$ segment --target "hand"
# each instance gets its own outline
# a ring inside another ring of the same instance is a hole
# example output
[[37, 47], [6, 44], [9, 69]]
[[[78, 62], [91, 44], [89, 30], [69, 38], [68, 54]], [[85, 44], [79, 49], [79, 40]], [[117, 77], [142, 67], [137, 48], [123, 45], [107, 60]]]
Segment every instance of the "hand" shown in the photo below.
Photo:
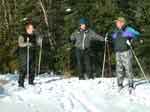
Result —
[[105, 42], [108, 42], [108, 37], [105, 37]]
[[140, 44], [143, 44], [144, 42], [145, 41], [141, 39], [140, 42]]
[[108, 31], [105, 36], [105, 42], [108, 42]]
[[68, 51], [69, 51], [72, 49], [70, 48], [65, 49]]
[[40, 47], [42, 47], [42, 43], [43, 39], [42, 38], [38, 38], [37, 43]]
[[40, 43], [42, 43], [43, 39], [41, 38], [39, 38], [38, 41]]
[[131, 46], [131, 44], [129, 40], [127, 40], [126, 43], [127, 45]]
[[31, 47], [32, 45], [32, 43], [26, 43], [27, 48], [28, 47]]

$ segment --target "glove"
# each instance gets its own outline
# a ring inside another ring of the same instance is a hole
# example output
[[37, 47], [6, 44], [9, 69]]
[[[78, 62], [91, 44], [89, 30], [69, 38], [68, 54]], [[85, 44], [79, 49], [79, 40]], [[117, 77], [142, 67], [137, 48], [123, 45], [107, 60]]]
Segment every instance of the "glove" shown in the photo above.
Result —
[[105, 42], [108, 42], [108, 37], [105, 37]]
[[38, 42], [41, 43], [42, 43], [43, 39], [42, 38], [38, 38]]
[[131, 44], [129, 40], [127, 40], [126, 43], [127, 45], [131, 46]]
[[105, 36], [105, 42], [108, 42], [108, 31]]
[[27, 48], [28, 47], [31, 47], [32, 45], [32, 43], [26, 43]]
[[72, 49], [70, 48], [65, 49], [68, 51], [69, 51]]
[[143, 44], [144, 42], [145, 41], [141, 39], [140, 42], [140, 44]]
[[42, 38], [38, 38], [37, 42], [40, 47], [42, 46], [42, 43], [43, 39]]

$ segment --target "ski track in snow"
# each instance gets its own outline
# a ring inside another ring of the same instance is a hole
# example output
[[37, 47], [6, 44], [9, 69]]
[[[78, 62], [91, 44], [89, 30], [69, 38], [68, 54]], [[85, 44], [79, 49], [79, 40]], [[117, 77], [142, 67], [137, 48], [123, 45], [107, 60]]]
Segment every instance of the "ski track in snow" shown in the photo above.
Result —
[[[122, 89], [120, 93], [118, 93], [117, 87], [114, 78], [103, 79], [87, 80], [82, 81], [77, 78], [63, 79], [62, 77], [58, 77], [43, 76], [36, 77], [36, 81], [35, 79], [36, 84], [35, 86], [31, 86], [27, 84], [27, 80], [25, 83], [25, 89], [17, 87], [17, 76], [7, 75], [6, 76], [0, 77], [1, 78], [8, 80], [9, 82], [8, 84], [4, 85], [2, 89], [0, 89], [0, 102], [1, 112], [57, 112], [149, 112], [150, 110], [150, 84], [148, 84], [141, 82], [136, 81], [135, 83], [138, 85], [132, 95], [128, 95], [128, 88], [126, 87]], [[97, 83], [101, 80], [101, 83]]]

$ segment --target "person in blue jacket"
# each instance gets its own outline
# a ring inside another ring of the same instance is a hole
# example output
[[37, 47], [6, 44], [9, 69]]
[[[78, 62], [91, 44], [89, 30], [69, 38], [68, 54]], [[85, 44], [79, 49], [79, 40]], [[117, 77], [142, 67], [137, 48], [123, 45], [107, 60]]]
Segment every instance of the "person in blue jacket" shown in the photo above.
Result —
[[126, 22], [125, 18], [121, 17], [120, 17], [116, 20], [115, 21], [116, 29], [113, 31], [112, 36], [112, 40], [114, 49], [116, 56], [116, 69], [117, 79], [117, 83], [120, 91], [122, 87], [123, 89], [123, 83], [125, 75], [128, 77], [128, 82], [129, 88], [134, 88], [133, 78], [132, 65], [132, 52], [130, 48], [131, 43], [130, 42], [130, 41], [135, 39], [135, 40], [139, 37], [140, 33], [131, 27], [127, 26], [126, 23]]

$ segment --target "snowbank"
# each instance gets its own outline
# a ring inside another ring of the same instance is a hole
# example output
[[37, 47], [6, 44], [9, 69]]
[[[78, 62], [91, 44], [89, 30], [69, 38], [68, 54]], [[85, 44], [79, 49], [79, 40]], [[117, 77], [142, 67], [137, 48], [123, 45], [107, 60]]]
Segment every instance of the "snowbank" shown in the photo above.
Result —
[[[1, 88], [0, 89], [0, 104], [1, 112], [57, 112], [149, 112], [150, 110], [150, 84], [147, 83], [143, 80], [136, 80], [135, 84], [137, 85], [134, 93], [131, 95], [128, 94], [128, 88], [126, 87], [122, 89], [120, 93], [118, 93], [115, 78], [89, 80], [82, 81], [77, 78], [64, 79], [61, 77], [53, 76], [52, 78], [50, 75], [46, 74], [36, 78], [35, 83], [36, 81], [36, 86], [31, 86], [27, 84], [27, 80], [25, 83], [25, 89], [18, 88], [17, 85], [17, 80], [18, 76], [9, 74], [9, 75], [4, 76], [0, 77], [0, 79], [6, 80], [10, 82]], [[97, 83], [101, 80], [101, 83]]]

